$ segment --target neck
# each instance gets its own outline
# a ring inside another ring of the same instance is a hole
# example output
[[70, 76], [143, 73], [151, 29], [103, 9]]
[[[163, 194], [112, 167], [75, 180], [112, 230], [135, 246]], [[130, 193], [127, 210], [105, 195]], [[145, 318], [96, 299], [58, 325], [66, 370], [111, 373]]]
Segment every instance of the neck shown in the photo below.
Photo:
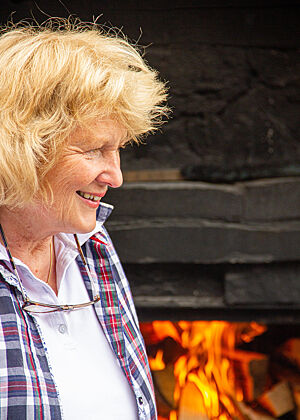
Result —
[[[28, 218], [24, 217], [24, 213], [19, 210], [10, 210], [2, 208], [0, 212], [0, 221], [6, 237], [8, 246], [13, 258], [17, 258], [29, 267], [33, 274], [41, 280], [47, 282], [57, 292], [56, 286], [55, 265], [55, 253], [51, 244], [53, 240], [53, 233], [43, 231], [43, 227], [34, 230], [32, 223]], [[49, 275], [49, 272], [51, 260], [52, 258], [52, 268]]]

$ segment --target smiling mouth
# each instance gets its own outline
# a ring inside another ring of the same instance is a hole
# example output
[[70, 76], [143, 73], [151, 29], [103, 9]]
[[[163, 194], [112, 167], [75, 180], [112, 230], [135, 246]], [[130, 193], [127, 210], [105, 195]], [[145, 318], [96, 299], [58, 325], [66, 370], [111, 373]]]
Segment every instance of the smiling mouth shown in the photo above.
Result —
[[85, 193], [81, 191], [76, 191], [77, 194], [82, 197], [89, 200], [96, 202], [100, 201], [100, 199], [101, 199], [103, 195], [99, 196], [98, 195], [94, 195], [87, 193]]

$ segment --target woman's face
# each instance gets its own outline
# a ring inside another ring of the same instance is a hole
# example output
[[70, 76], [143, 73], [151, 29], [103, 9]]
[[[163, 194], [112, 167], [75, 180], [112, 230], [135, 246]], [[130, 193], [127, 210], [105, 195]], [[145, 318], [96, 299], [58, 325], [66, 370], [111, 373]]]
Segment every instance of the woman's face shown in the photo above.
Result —
[[115, 188], [121, 186], [123, 180], [120, 165], [119, 149], [124, 142], [126, 132], [117, 122], [111, 119], [107, 119], [91, 124], [90, 130], [77, 128], [70, 137], [56, 166], [49, 172], [47, 179], [53, 191], [53, 205], [42, 209], [43, 223], [48, 224], [48, 228], [54, 232], [83, 233], [93, 230], [96, 222], [96, 211], [102, 198], [105, 194], [109, 186]]

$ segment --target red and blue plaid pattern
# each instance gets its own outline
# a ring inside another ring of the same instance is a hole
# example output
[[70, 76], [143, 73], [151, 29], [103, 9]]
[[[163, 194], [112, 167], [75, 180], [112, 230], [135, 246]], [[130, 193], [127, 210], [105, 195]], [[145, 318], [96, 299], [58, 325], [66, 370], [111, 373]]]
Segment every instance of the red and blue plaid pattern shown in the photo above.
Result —
[[[21, 310], [22, 298], [17, 281], [12, 273], [0, 261], [0, 419], [7, 420], [63, 420], [58, 394], [51, 373], [48, 362], [47, 353], [42, 341], [37, 324], [32, 316]], [[97, 282], [101, 299], [95, 306], [96, 313], [103, 330], [136, 397], [139, 420], [153, 420], [157, 419], [151, 376], [143, 340], [141, 335], [129, 285], [111, 241], [104, 227], [99, 232], [91, 237], [82, 247], [92, 274]], [[100, 205], [98, 213], [98, 220], [104, 221], [112, 211], [108, 205]], [[92, 298], [91, 285], [80, 259], [77, 259], [90, 298]], [[101, 409], [99, 409], [99, 420], [101, 417]]]

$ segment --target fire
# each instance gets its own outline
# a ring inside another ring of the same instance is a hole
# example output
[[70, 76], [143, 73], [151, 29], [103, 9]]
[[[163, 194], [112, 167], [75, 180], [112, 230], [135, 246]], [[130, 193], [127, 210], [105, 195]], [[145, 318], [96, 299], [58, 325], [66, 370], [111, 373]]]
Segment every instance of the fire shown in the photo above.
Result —
[[165, 322], [157, 321], [153, 321], [152, 326], [156, 336], [159, 341], [160, 341], [167, 337], [171, 337], [172, 338], [176, 341], [180, 342], [180, 335], [178, 330], [176, 329], [175, 324], [169, 321], [163, 321]]
[[162, 350], [158, 350], [156, 355], [155, 358], [150, 358], [149, 361], [150, 366], [151, 370], [155, 371], [159, 370], [163, 370], [165, 368], [165, 364], [163, 361], [163, 352]]
[[[265, 331], [266, 327], [255, 323], [245, 324], [241, 323], [235, 324], [222, 321], [214, 321], [210, 322], [200, 321], [189, 322], [185, 321], [174, 323], [167, 321], [156, 321], [151, 324], [151, 336], [157, 338], [151, 342], [156, 344], [168, 340], [165, 350], [161, 349], [156, 350], [153, 357], [149, 357], [151, 368], [155, 377], [155, 372], [163, 370], [168, 366], [167, 353], [166, 348], [172, 344], [175, 349], [180, 345], [181, 352], [173, 363], [174, 382], [173, 399], [172, 403], [174, 407], [169, 413], [168, 420], [203, 419], [227, 420], [244, 418], [233, 401], [243, 401], [245, 397], [245, 391], [238, 381], [230, 356], [238, 344], [247, 343]], [[147, 334], [150, 330], [148, 325]]]
[[177, 415], [176, 411], [172, 410], [170, 413], [169, 420], [177, 420]]

